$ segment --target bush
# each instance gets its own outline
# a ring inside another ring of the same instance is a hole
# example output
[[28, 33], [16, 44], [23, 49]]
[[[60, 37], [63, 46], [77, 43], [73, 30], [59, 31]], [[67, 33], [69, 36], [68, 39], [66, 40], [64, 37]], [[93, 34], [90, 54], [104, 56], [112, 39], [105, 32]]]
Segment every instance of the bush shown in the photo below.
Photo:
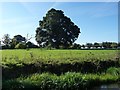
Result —
[[26, 48], [26, 44], [24, 43], [20, 43], [22, 42], [18, 43], [15, 47], [15, 49], [25, 49]]
[[33, 43], [29, 41], [29, 42], [26, 43], [26, 47], [29, 48], [38, 48], [38, 46]]

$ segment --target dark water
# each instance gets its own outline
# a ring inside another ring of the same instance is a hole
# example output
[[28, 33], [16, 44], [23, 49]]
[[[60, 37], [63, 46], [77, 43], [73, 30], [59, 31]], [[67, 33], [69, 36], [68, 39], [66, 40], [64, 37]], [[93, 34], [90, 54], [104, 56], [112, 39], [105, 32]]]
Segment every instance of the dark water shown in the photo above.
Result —
[[96, 87], [95, 87], [91, 90], [120, 90], [120, 83], [114, 83], [116, 84], [103, 85]]

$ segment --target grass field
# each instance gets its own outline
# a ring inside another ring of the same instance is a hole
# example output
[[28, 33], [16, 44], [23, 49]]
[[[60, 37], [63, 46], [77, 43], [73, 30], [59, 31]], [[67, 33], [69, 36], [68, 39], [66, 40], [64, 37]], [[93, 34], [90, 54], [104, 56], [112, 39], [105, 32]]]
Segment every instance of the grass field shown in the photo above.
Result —
[[[64, 89], [64, 84], [69, 86], [65, 89], [80, 89], [90, 88], [89, 87], [91, 82], [94, 83], [98, 82], [97, 83], [98, 85], [102, 83], [118, 82], [120, 79], [120, 64], [119, 51], [115, 50], [49, 50], [35, 49], [32, 49], [28, 50], [2, 50], [2, 57], [3, 77], [3, 87], [13, 88], [18, 87], [22, 88], [29, 87], [38, 87], [44, 90], [47, 88], [48, 89]], [[46, 76], [48, 77], [50, 78], [46, 78]], [[97, 84], [93, 84], [93, 86], [95, 85]]]
[[63, 63], [76, 62], [91, 61], [93, 62], [98, 60], [99, 61], [114, 60], [118, 57], [118, 51], [116, 50], [44, 50], [36, 49], [33, 49], [29, 50], [3, 50], [2, 53], [2, 63], [7, 63], [7, 62], [11, 63], [15, 62], [18, 63], [16, 62], [32, 63], [38, 61], [46, 62], [47, 64], [47, 62], [58, 63]]

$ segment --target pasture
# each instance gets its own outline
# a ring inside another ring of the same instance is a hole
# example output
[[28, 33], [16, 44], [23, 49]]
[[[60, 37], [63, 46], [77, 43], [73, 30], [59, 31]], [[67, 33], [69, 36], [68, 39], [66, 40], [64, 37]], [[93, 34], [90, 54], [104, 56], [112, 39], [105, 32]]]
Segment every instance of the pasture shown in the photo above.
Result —
[[37, 62], [37, 61], [49, 63], [49, 62], [56, 63], [68, 63], [77, 62], [90, 61], [94, 62], [95, 61], [101, 61], [114, 60], [119, 57], [118, 53], [119, 54], [118, 52], [120, 51], [114, 50], [47, 50], [35, 49], [31, 49], [29, 50], [2, 50], [2, 63], [8, 63], [6, 62], [13, 63], [20, 63], [18, 62], [30, 63]]

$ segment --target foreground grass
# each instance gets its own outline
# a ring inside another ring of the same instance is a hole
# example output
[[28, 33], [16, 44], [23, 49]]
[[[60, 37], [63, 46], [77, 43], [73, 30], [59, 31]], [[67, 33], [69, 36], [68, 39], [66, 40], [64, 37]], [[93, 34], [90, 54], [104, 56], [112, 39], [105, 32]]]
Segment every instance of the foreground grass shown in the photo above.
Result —
[[58, 76], [54, 74], [47, 73], [37, 74], [38, 73], [28, 76], [29, 77], [24, 77], [22, 76], [16, 79], [8, 80], [3, 82], [3, 89], [5, 89], [9, 88], [11, 90], [19, 90], [23, 88], [40, 88], [40, 90], [58, 90], [56, 89], [61, 90], [71, 90], [76, 89], [74, 90], [83, 89], [81, 90], [89, 89], [97, 85], [103, 84], [108, 83], [106, 84], [113, 82], [111, 83], [120, 81], [120, 75], [119, 77], [120, 73], [119, 75], [103, 74], [85, 74], [72, 72], [68, 72], [64, 74], [63, 74], [59, 76]]
[[43, 90], [54, 90], [59, 89], [57, 90], [65, 89], [63, 90], [81, 89], [85, 90], [87, 88], [91, 88], [94, 86], [99, 85], [103, 83], [107, 83], [116, 82], [120, 81], [120, 64], [119, 51], [115, 50], [45, 50], [35, 49], [32, 49], [28, 50], [2, 50], [2, 60], [3, 88], [8, 88], [12, 90], [18, 90], [22, 88], [39, 88]]

